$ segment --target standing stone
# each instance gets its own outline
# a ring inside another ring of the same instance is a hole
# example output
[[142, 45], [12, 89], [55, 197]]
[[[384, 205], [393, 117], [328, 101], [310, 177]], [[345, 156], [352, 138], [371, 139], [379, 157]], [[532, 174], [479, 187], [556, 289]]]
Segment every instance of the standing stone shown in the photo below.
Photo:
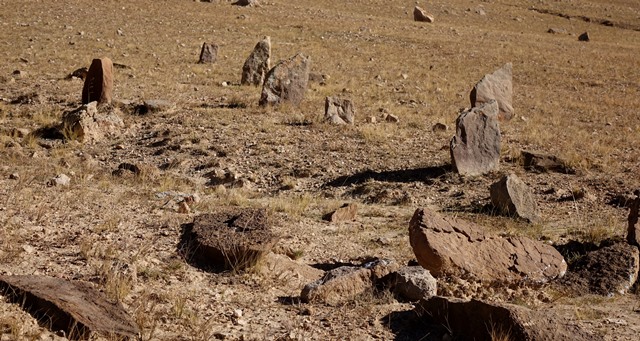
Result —
[[640, 200], [640, 196], [637, 196], [633, 202], [631, 203], [629, 216], [628, 217], [628, 221], [627, 242], [632, 245], [640, 247], [640, 226], [639, 222]]
[[410, 243], [418, 263], [436, 277], [454, 276], [494, 283], [516, 282], [523, 281], [541, 283], [564, 276], [568, 266], [561, 254], [552, 246], [536, 240], [520, 236], [502, 237], [498, 235], [486, 233], [483, 228], [473, 223], [460, 219], [444, 217], [436, 212], [426, 209], [417, 209], [409, 224]]
[[245, 62], [243, 66], [241, 84], [244, 85], [253, 85], [257, 86], [263, 84], [266, 75], [270, 68], [270, 64], [271, 44], [269, 36], [265, 36], [261, 41], [257, 43], [254, 49]]
[[295, 56], [289, 59], [281, 61], [268, 72], [265, 79], [259, 104], [261, 106], [278, 104], [282, 102], [289, 102], [295, 106], [299, 105], [302, 101], [307, 88], [310, 66], [311, 62], [310, 58], [305, 56], [301, 52]]
[[413, 14], [414, 16], [414, 21], [422, 22], [426, 22], [430, 23], [434, 22], [434, 17], [426, 13], [423, 9], [417, 6], [415, 6]]
[[113, 91], [113, 63], [108, 57], [98, 59], [94, 59], [88, 71], [84, 84], [82, 92], [82, 104], [87, 104], [96, 100], [99, 104], [107, 104], [112, 101]]
[[198, 63], [204, 64], [207, 63], [215, 63], [217, 59], [217, 55], [219, 47], [217, 44], [211, 43], [211, 44], [204, 42], [206, 43], [203, 43]]
[[326, 97], [325, 102], [325, 120], [331, 123], [336, 124], [353, 124], [354, 122], [355, 111], [351, 100], [346, 99], [342, 99], [335, 97]]
[[463, 175], [474, 176], [484, 174], [497, 168], [499, 164], [500, 152], [500, 131], [498, 121], [498, 104], [494, 99], [479, 107], [473, 108], [462, 113], [458, 118], [456, 122], [456, 133], [450, 143], [450, 149], [452, 164], [457, 171]]
[[478, 107], [488, 102], [493, 99], [497, 101], [499, 109], [498, 119], [508, 121], [515, 115], [512, 104], [513, 91], [512, 78], [512, 64], [508, 63], [491, 74], [486, 75], [475, 85], [470, 94], [471, 107]]
[[513, 216], [517, 216], [532, 222], [538, 221], [540, 217], [536, 201], [530, 188], [520, 179], [515, 174], [511, 174], [504, 177], [490, 186], [491, 203], [504, 214]]

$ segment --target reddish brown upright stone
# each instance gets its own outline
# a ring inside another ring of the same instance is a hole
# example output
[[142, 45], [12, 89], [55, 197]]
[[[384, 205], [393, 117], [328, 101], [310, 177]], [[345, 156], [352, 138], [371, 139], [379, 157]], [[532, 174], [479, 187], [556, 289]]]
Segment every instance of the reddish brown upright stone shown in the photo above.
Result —
[[82, 104], [87, 104], [96, 100], [99, 104], [107, 104], [112, 101], [113, 91], [113, 63], [108, 57], [98, 59], [94, 59], [88, 71], [82, 92]]

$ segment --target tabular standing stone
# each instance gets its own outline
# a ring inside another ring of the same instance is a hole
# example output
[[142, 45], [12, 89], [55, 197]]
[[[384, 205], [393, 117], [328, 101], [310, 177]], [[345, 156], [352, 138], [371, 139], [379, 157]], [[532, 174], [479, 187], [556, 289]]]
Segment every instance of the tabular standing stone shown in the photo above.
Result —
[[630, 206], [630, 212], [628, 217], [628, 221], [627, 242], [632, 245], [640, 247], [640, 226], [639, 222], [640, 200], [640, 196], [637, 196]]
[[325, 102], [325, 120], [331, 123], [336, 124], [354, 124], [355, 111], [353, 105], [351, 101], [347, 99], [342, 99], [335, 97], [326, 97]]
[[105, 295], [96, 289], [89, 283], [42, 276], [0, 276], [0, 293], [14, 302], [18, 303], [40, 321], [45, 321], [52, 331], [64, 330], [71, 339], [87, 339], [94, 333], [98, 333], [111, 339], [136, 338], [140, 332], [121, 304], [109, 301]]
[[504, 214], [518, 216], [532, 222], [538, 221], [540, 217], [536, 201], [530, 188], [520, 179], [514, 174], [510, 174], [490, 186], [491, 203]]
[[94, 101], [98, 101], [98, 104], [109, 103], [112, 101], [113, 87], [113, 62], [107, 57], [99, 59], [94, 59], [87, 73], [82, 92], [82, 104], [87, 104]]
[[216, 212], [197, 216], [194, 220], [192, 225], [186, 228], [183, 237], [184, 244], [188, 244], [190, 253], [185, 256], [190, 260], [203, 267], [215, 270], [230, 270], [239, 271], [252, 266], [256, 264], [264, 254], [268, 253], [277, 241], [277, 237], [272, 233], [268, 220], [266, 209], [245, 209], [228, 207], [221, 208]]
[[514, 116], [514, 112], [512, 104], [513, 91], [512, 78], [512, 64], [508, 63], [491, 74], [486, 75], [475, 85], [470, 94], [471, 107], [478, 107], [487, 102], [493, 99], [497, 101], [499, 109], [498, 119], [503, 120], [510, 120]]
[[434, 17], [426, 13], [423, 9], [417, 6], [415, 6], [413, 14], [414, 16], [414, 21], [425, 22], [431, 23], [434, 22]]
[[217, 44], [213, 44], [212, 42], [211, 44], [204, 42], [206, 43], [203, 43], [198, 63], [213, 63], [217, 60], [217, 56], [218, 50], [219, 48]]
[[419, 264], [437, 277], [449, 275], [459, 277], [466, 276], [486, 282], [501, 282], [524, 281], [543, 282], [564, 276], [568, 266], [560, 253], [550, 245], [524, 237], [503, 237], [486, 234], [480, 226], [460, 219], [443, 217], [429, 209], [417, 209], [409, 225], [410, 243]]
[[504, 340], [550, 341], [567, 341], [580, 340], [587, 341], [604, 340], [599, 336], [592, 335], [577, 325], [547, 310], [536, 311], [522, 306], [504, 303], [494, 303], [477, 300], [466, 301], [461, 299], [434, 296], [430, 298], [421, 300], [416, 307], [416, 312], [427, 322], [446, 326], [454, 340], [496, 341], [504, 339], [495, 337], [505, 336]]
[[266, 75], [270, 68], [270, 64], [271, 44], [269, 36], [265, 36], [264, 39], [257, 43], [254, 49], [245, 62], [243, 66], [241, 84], [244, 85], [253, 85], [257, 86], [263, 84]]
[[118, 114], [118, 110], [109, 106], [98, 108], [96, 102], [92, 102], [74, 110], [63, 114], [62, 121], [62, 133], [67, 138], [76, 139], [82, 142], [95, 142], [100, 140], [109, 135], [117, 135], [117, 130], [125, 125]]
[[606, 296], [612, 296], [616, 294], [623, 295], [631, 288], [636, 281], [638, 277], [640, 258], [639, 252], [637, 247], [626, 243], [618, 243], [586, 254], [572, 263], [569, 270], [561, 282], [579, 294], [584, 294], [591, 293]]
[[456, 133], [450, 143], [450, 149], [452, 164], [459, 174], [473, 176], [484, 174], [497, 168], [499, 164], [500, 152], [500, 131], [497, 117], [498, 113], [498, 105], [495, 100], [491, 100], [480, 107], [474, 108], [464, 112], [459, 116], [456, 122]]
[[268, 104], [274, 105], [286, 101], [294, 105], [299, 105], [303, 99], [307, 88], [310, 66], [311, 62], [310, 58], [305, 56], [301, 52], [295, 56], [289, 59], [281, 61], [268, 72], [265, 79], [260, 100], [259, 105], [264, 106]]

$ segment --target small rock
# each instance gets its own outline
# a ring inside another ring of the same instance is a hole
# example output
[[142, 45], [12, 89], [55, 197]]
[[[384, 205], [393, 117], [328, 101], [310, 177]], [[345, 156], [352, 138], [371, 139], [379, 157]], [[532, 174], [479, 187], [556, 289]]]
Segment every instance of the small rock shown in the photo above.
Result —
[[67, 79], [78, 78], [84, 80], [86, 79], [88, 72], [88, 68], [86, 67], [82, 67], [78, 69], [77, 69], [71, 73], [67, 76]]
[[107, 136], [117, 135], [120, 128], [124, 127], [124, 123], [119, 114], [119, 110], [111, 106], [105, 106], [98, 108], [98, 104], [96, 101], [84, 105], [77, 109], [63, 114], [60, 130], [61, 134], [67, 139], [72, 140], [77, 140], [83, 142], [95, 142], [101, 140]]
[[333, 124], [354, 124], [355, 110], [351, 101], [347, 99], [342, 99], [335, 97], [325, 97], [325, 120]]
[[549, 28], [547, 32], [553, 34], [565, 34], [567, 33], [566, 29], [560, 28]]
[[48, 182], [48, 186], [69, 186], [71, 180], [67, 175], [63, 174], [59, 174]]
[[9, 179], [14, 180], [19, 180], [20, 178], [19, 174], [17, 173], [13, 173], [9, 175]]
[[245, 6], [253, 7], [260, 6], [258, 0], [239, 0], [231, 4], [233, 5], [247, 7]]
[[377, 118], [374, 116], [369, 116], [366, 118], [366, 122], [369, 123], [375, 123], [373, 124], [377, 123]]
[[415, 301], [437, 295], [437, 280], [431, 275], [429, 271], [419, 266], [408, 266], [402, 268], [395, 272], [391, 273], [388, 277], [389, 285], [392, 292], [410, 301]]
[[318, 280], [307, 285], [303, 289], [300, 296], [302, 301], [308, 303], [320, 302], [330, 305], [338, 305], [354, 298], [358, 295], [373, 287], [371, 276], [371, 270], [366, 268], [347, 266], [343, 266], [326, 272], [324, 276]]
[[432, 131], [435, 133], [442, 133], [447, 131], [448, 130], [448, 126], [442, 123], [437, 123], [432, 126]]
[[191, 213], [191, 209], [189, 205], [184, 201], [182, 201], [178, 203], [178, 213], [183, 214], [187, 214]]
[[586, 42], [590, 41], [590, 37], [588, 32], [585, 32], [580, 35], [579, 34], [578, 40], [581, 41]]
[[139, 114], [143, 115], [150, 113], [171, 112], [176, 108], [175, 104], [166, 100], [158, 99], [153, 99], [149, 100], [145, 100], [142, 106], [138, 110]]
[[353, 204], [345, 204], [340, 208], [333, 212], [326, 214], [322, 219], [332, 222], [337, 222], [352, 221], [356, 220], [357, 216], [357, 206], [354, 202]]
[[421, 8], [417, 6], [415, 6], [413, 13], [414, 17], [414, 21], [423, 22], [433, 23], [434, 22], [434, 18], [433, 16], [428, 14]]
[[500, 180], [491, 185], [490, 190], [491, 200], [492, 204], [504, 214], [508, 215], [517, 216], [532, 222], [537, 222], [540, 218], [540, 216], [536, 201], [530, 188], [514, 174], [505, 176]]
[[392, 123], [399, 123], [399, 118], [397, 115], [391, 114], [384, 114], [383, 119], [384, 117], [385, 122]]
[[219, 46], [216, 44], [212, 43], [208, 43], [204, 42], [202, 46], [200, 55], [198, 63], [204, 64], [207, 63], [215, 63], [217, 59], [217, 57]]

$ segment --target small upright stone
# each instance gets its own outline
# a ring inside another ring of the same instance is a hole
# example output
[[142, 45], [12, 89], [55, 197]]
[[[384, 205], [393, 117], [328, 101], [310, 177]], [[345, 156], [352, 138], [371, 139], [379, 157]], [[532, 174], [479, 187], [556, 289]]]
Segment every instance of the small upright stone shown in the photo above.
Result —
[[310, 58], [300, 53], [291, 58], [280, 62], [276, 65], [267, 73], [263, 86], [261, 97], [259, 103], [260, 106], [271, 105], [276, 105], [282, 102], [288, 102], [296, 106], [302, 102], [308, 85], [309, 73], [311, 62]]
[[417, 6], [415, 6], [413, 14], [414, 16], [414, 21], [422, 22], [426, 22], [430, 23], [434, 22], [434, 17], [426, 13], [423, 9]]
[[459, 174], [471, 176], [482, 175], [497, 168], [499, 164], [500, 150], [500, 131], [497, 118], [498, 114], [498, 104], [494, 99], [479, 107], [473, 108], [462, 113], [458, 118], [456, 122], [456, 133], [450, 143], [450, 149], [452, 164]]
[[630, 208], [630, 212], [628, 217], [628, 221], [627, 242], [632, 245], [640, 247], [640, 226], [639, 222], [640, 200], [640, 196], [637, 196], [631, 204]]
[[588, 32], [585, 32], [581, 34], [578, 38], [579, 41], [583, 41], [586, 42], [590, 41], [590, 37]]
[[87, 104], [96, 100], [99, 104], [107, 104], [112, 101], [113, 91], [113, 62], [107, 57], [99, 59], [94, 59], [87, 73], [82, 92], [82, 104]]
[[512, 64], [508, 63], [491, 74], [486, 75], [475, 85], [470, 94], [471, 107], [478, 107], [492, 99], [497, 101], [499, 109], [498, 119], [503, 120], [511, 120], [514, 115], [512, 103], [513, 92], [512, 77]]
[[204, 64], [207, 63], [215, 63], [217, 59], [217, 55], [218, 51], [219, 48], [217, 44], [211, 43], [211, 44], [204, 42], [206, 43], [203, 43], [198, 63]]
[[491, 185], [490, 189], [491, 203], [504, 214], [515, 216], [528, 220], [530, 222], [534, 222], [538, 221], [540, 217], [537, 204], [529, 187], [520, 179], [515, 174], [511, 174], [504, 177], [497, 182]]
[[335, 97], [326, 97], [325, 102], [325, 120], [331, 123], [336, 124], [353, 124], [354, 122], [355, 111], [351, 100], [346, 99], [342, 99]]
[[254, 49], [243, 65], [241, 83], [243, 85], [253, 85], [257, 86], [263, 84], [266, 75], [270, 68], [270, 64], [271, 44], [269, 36], [265, 36], [261, 41], [257, 43]]

